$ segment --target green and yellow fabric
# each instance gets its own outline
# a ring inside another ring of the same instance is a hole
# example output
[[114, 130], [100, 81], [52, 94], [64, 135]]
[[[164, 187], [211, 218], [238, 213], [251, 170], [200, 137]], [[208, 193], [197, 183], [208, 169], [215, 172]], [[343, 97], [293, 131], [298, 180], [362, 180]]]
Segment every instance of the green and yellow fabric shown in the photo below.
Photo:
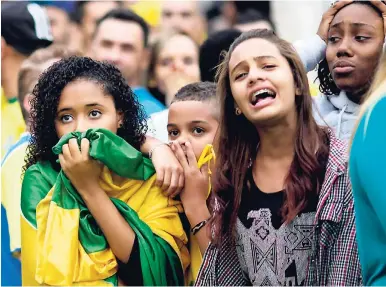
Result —
[[[21, 201], [22, 219], [21, 227], [22, 245], [22, 269], [23, 285], [47, 285], [68, 286], [72, 285], [95, 286], [118, 285], [117, 262], [102, 232], [80, 196], [62, 171], [56, 172], [48, 162], [41, 162], [32, 166], [26, 171], [23, 182]], [[61, 153], [62, 146], [72, 138], [76, 138], [80, 144], [82, 137], [90, 140], [90, 156], [105, 165], [99, 182], [117, 208], [133, 229], [138, 239], [141, 265], [144, 285], [184, 285], [184, 271], [189, 264], [189, 254], [185, 246], [187, 238], [178, 215], [183, 210], [179, 202], [164, 196], [161, 190], [155, 186], [155, 171], [152, 163], [123, 139], [107, 130], [93, 129], [84, 133], [74, 132], [63, 137], [53, 149], [54, 154]], [[129, 179], [118, 186], [113, 183], [111, 171]], [[173, 276], [166, 277], [172, 271]]]

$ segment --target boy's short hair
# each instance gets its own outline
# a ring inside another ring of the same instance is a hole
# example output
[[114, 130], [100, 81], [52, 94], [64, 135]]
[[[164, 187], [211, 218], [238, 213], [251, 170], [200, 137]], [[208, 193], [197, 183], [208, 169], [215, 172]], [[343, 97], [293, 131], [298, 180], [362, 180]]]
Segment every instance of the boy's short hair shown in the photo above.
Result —
[[68, 50], [65, 46], [57, 44], [50, 45], [51, 46], [37, 50], [28, 58], [24, 61], [21, 67], [18, 77], [18, 97], [20, 104], [24, 120], [28, 122], [28, 113], [25, 109], [23, 103], [24, 99], [27, 94], [32, 92], [30, 89], [31, 85], [35, 85], [38, 81], [39, 77], [43, 72], [43, 68], [44, 64], [51, 60], [64, 58], [69, 57], [75, 55], [80, 55], [79, 51]]
[[203, 102], [209, 100], [216, 99], [216, 84], [215, 84], [211, 82], [198, 82], [190, 84], [189, 84], [181, 88], [176, 94], [172, 102], [172, 103], [180, 101], [201, 101]]
[[176, 102], [187, 101], [196, 101], [208, 103], [208, 102], [212, 104], [213, 109], [217, 119], [218, 119], [219, 115], [219, 105], [217, 100], [216, 91], [216, 84], [212, 82], [198, 82], [189, 84], [181, 88], [176, 94], [171, 104]]

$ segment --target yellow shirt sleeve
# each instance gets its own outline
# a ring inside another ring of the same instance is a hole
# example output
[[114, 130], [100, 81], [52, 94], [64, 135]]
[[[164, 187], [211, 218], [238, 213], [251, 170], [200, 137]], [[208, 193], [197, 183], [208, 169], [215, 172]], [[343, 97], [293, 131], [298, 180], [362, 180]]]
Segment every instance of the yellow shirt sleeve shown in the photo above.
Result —
[[5, 96], [2, 89], [1, 102], [1, 159], [4, 157], [8, 149], [20, 138], [21, 134], [25, 132], [26, 126], [22, 114], [19, 102], [15, 99], [10, 101]]

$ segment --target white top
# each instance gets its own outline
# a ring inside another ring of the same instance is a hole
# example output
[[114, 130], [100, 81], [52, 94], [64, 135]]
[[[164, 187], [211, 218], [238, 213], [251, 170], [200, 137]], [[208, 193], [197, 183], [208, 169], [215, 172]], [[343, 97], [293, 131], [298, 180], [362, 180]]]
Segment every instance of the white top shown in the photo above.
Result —
[[147, 135], [151, 136], [163, 142], [167, 143], [168, 141], [167, 122], [168, 124], [168, 109], [167, 109], [160, 112], [153, 113], [147, 121], [148, 129]]

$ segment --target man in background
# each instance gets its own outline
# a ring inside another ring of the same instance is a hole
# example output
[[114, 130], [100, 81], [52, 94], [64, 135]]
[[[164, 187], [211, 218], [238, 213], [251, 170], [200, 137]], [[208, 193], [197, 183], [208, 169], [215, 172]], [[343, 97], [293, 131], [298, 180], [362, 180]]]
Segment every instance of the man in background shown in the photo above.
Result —
[[96, 30], [92, 41], [91, 50], [91, 57], [100, 61], [108, 61], [117, 67], [121, 72], [129, 85], [138, 98], [139, 101], [143, 106], [148, 117], [154, 113], [165, 109], [164, 105], [155, 98], [150, 93], [142, 84], [143, 74], [147, 70], [149, 62], [149, 52], [148, 48], [149, 28], [145, 20], [132, 11], [126, 8], [112, 10], [108, 13], [97, 22]]
[[70, 18], [67, 12], [59, 6], [54, 4], [57, 2], [51, 2], [53, 3], [44, 5], [49, 19], [54, 43], [62, 45], [68, 45], [70, 38], [70, 31], [71, 23]]
[[37, 49], [46, 47], [51, 44], [53, 39], [50, 28], [49, 20], [44, 9], [37, 4], [17, 1], [18, 2], [3, 2], [1, 6], [1, 80], [2, 91], [1, 100], [1, 158], [3, 158], [9, 147], [17, 141], [25, 129], [25, 125], [17, 98], [17, 81], [20, 68], [24, 60]]
[[97, 20], [104, 16], [108, 12], [114, 9], [122, 7], [122, 1], [76, 1], [75, 10], [73, 16], [74, 19], [78, 24], [83, 35], [83, 45], [82, 49], [85, 55], [89, 55], [92, 38], [95, 31], [96, 25]]
[[164, 30], [171, 29], [181, 31], [186, 33], [196, 41], [196, 43], [201, 44], [205, 40], [207, 32], [207, 27], [206, 20], [203, 14], [200, 9], [198, 1], [192, 0], [185, 1], [165, 1], [162, 3], [161, 14], [160, 30]]

